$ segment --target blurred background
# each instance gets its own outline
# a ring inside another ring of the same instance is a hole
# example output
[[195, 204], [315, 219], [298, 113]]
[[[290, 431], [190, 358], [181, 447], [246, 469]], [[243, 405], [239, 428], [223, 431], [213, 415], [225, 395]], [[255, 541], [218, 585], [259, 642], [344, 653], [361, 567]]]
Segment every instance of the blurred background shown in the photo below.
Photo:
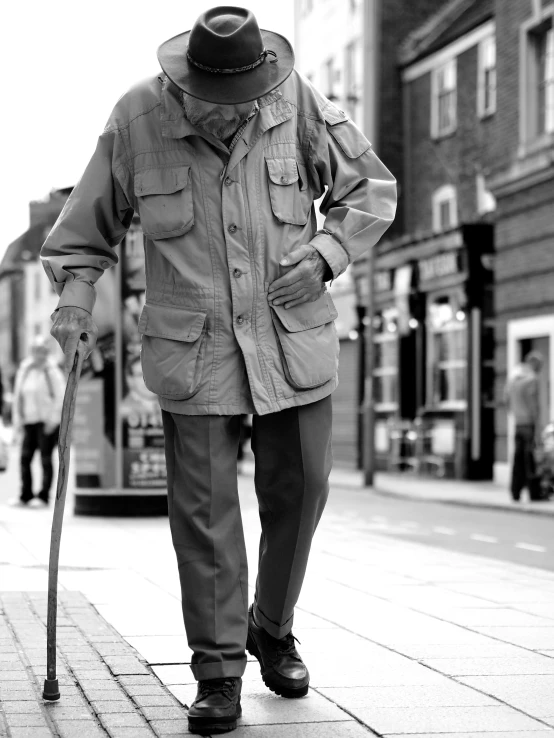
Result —
[[[542, 427], [554, 417], [554, 3], [549, 0], [288, 0], [276, 3], [244, 2], [256, 13], [260, 26], [282, 33], [294, 43], [297, 69], [357, 123], [399, 182], [399, 206], [395, 223], [371, 254], [354, 264], [331, 288], [340, 314], [337, 323], [341, 341], [340, 387], [335, 394], [335, 465], [346, 470], [361, 469], [370, 482], [374, 471], [508, 485], [513, 433], [502, 392], [508, 377], [529, 351], [540, 351], [545, 362], [539, 377]], [[6, 13], [1, 48], [4, 76], [4, 173], [0, 200], [4, 216], [0, 248], [0, 365], [5, 423], [9, 426], [14, 375], [36, 335], [47, 335], [57, 300], [39, 262], [39, 249], [85, 166], [117, 98], [136, 80], [158, 72], [155, 50], [163, 40], [189, 28], [211, 2], [184, 3], [168, 0], [153, 13], [150, 3], [97, 2], [89, 6], [57, 0], [49, 3], [14, 4]], [[120, 250], [121, 264], [100, 281], [95, 317], [101, 333], [98, 348], [87, 365], [80, 392], [75, 431], [76, 512], [102, 512], [108, 498], [111, 512], [125, 512], [132, 496], [135, 512], [161, 512], [166, 502], [161, 420], [157, 403], [141, 382], [137, 322], [144, 295], [141, 224], [136, 220]]]

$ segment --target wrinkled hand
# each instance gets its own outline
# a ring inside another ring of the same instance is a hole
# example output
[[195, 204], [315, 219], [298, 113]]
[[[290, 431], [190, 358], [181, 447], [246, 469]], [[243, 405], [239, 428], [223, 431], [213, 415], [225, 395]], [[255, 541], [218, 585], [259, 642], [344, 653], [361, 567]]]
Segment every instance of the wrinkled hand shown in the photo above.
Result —
[[274, 281], [270, 286], [268, 298], [271, 304], [276, 305], [284, 304], [286, 309], [302, 303], [315, 301], [326, 290], [323, 280], [328, 267], [326, 262], [316, 249], [309, 245], [301, 245], [293, 250], [279, 262], [282, 266], [293, 267], [283, 276]]
[[95, 345], [98, 331], [91, 315], [85, 310], [78, 307], [69, 306], [60, 308], [52, 315], [53, 325], [50, 332], [60, 345], [65, 355], [65, 370], [69, 373], [72, 369], [79, 341], [82, 334], [86, 335], [87, 350], [84, 358], [89, 356]]

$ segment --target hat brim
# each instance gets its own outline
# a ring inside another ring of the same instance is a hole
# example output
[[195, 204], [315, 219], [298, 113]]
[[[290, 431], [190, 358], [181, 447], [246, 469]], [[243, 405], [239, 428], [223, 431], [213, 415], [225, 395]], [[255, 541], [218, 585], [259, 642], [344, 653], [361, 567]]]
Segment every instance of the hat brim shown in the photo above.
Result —
[[294, 63], [294, 53], [291, 45], [282, 35], [265, 30], [261, 30], [265, 48], [276, 53], [275, 57], [269, 54], [260, 65], [251, 70], [232, 74], [207, 72], [193, 65], [187, 58], [187, 53], [190, 31], [178, 35], [161, 44], [157, 52], [159, 62], [164, 72], [172, 82], [189, 95], [207, 102], [223, 104], [240, 104], [255, 100], [269, 93], [285, 81], [293, 71]]

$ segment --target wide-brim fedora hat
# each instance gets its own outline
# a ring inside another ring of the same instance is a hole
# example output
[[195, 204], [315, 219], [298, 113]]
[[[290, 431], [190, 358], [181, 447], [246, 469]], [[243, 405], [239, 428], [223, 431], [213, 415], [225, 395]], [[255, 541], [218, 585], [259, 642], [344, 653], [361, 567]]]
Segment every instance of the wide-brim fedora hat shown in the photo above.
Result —
[[260, 29], [253, 13], [247, 9], [231, 6], [218, 6], [207, 11], [200, 16], [191, 30], [180, 34], [162, 43], [157, 52], [159, 62], [167, 77], [182, 90], [192, 96], [208, 102], [223, 104], [239, 104], [255, 100], [267, 94], [283, 83], [292, 72], [294, 65], [294, 54], [291, 44], [280, 34]]

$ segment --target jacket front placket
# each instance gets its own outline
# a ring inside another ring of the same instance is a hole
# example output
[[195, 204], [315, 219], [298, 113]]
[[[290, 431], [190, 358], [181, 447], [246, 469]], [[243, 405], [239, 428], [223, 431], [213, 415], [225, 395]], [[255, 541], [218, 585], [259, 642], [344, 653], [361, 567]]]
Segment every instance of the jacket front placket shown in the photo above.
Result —
[[293, 117], [289, 104], [279, 114], [275, 115], [274, 104], [260, 107], [258, 114], [252, 119], [233, 149], [222, 183], [222, 213], [231, 285], [234, 333], [244, 357], [253, 403], [258, 412], [267, 412], [276, 400], [273, 386], [269, 379], [269, 372], [265, 369], [263, 356], [259, 348], [256, 319], [261, 301], [265, 299], [264, 285], [257, 283], [254, 260], [256, 251], [253, 244], [251, 208], [258, 206], [249, 202], [245, 178], [250, 153], [267, 130]]

